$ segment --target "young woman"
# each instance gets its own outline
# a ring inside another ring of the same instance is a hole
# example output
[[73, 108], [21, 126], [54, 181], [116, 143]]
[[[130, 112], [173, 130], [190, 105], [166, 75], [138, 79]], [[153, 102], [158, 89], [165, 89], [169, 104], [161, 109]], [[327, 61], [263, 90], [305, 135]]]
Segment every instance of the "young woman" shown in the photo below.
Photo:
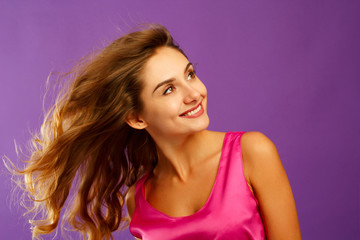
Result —
[[33, 201], [32, 212], [43, 212], [43, 218], [33, 221], [33, 237], [49, 233], [57, 227], [61, 211], [72, 187], [75, 191], [75, 198], [70, 201], [63, 223], [70, 223], [74, 229], [83, 233], [89, 239], [111, 239], [112, 234], [126, 219], [123, 209], [125, 201], [130, 219], [130, 232], [140, 239], [301, 239], [296, 209], [290, 185], [274, 144], [261, 132], [216, 132], [207, 130], [209, 123], [207, 112], [207, 90], [195, 73], [194, 67], [163, 26], [152, 25], [143, 30], [134, 32], [119, 38], [90, 60], [74, 68], [73, 79], [67, 90], [59, 99], [46, 117], [39, 136], [34, 139], [34, 150], [26, 168], [18, 172], [26, 177], [22, 180]]

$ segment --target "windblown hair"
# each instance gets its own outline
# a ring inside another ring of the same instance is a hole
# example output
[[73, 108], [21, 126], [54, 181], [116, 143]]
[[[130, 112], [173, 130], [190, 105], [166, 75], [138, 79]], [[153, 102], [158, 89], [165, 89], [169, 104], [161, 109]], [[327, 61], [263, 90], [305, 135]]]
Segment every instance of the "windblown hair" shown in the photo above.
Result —
[[[31, 207], [30, 211], [38, 215], [31, 221], [33, 238], [38, 239], [44, 234], [50, 233], [58, 227], [62, 208], [67, 204], [62, 222], [71, 225], [73, 229], [82, 233], [84, 239], [113, 239], [112, 232], [118, 229], [127, 222], [124, 213], [124, 199], [129, 186], [133, 185], [142, 175], [153, 168], [157, 162], [157, 152], [155, 143], [145, 130], [132, 129], [126, 122], [128, 114], [141, 112], [143, 105], [140, 96], [144, 81], [142, 73], [146, 63], [154, 54], [157, 48], [164, 46], [175, 48], [185, 55], [175, 42], [167, 30], [162, 25], [149, 25], [147, 28], [127, 34], [114, 41], [93, 58], [81, 62], [70, 71], [71, 82], [68, 86], [58, 97], [56, 102], [46, 115], [40, 131], [32, 140], [34, 147], [23, 171], [16, 168], [17, 174], [23, 176], [21, 183], [31, 200]], [[74, 197], [69, 200], [70, 190], [74, 192]]]

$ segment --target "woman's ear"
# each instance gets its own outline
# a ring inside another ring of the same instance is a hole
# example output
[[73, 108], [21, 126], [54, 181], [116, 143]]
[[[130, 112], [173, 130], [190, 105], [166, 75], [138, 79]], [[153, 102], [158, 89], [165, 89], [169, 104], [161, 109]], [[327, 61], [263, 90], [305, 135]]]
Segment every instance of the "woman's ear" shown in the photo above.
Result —
[[147, 123], [141, 118], [136, 114], [135, 113], [130, 113], [126, 119], [127, 124], [131, 127], [135, 129], [143, 129], [147, 127]]

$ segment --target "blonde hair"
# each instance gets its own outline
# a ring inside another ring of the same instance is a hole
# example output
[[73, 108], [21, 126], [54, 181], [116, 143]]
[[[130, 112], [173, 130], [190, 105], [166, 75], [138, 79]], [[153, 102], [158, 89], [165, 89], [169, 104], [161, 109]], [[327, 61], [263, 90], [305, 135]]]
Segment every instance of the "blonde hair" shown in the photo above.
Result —
[[132, 185], [146, 172], [152, 169], [157, 164], [157, 155], [156, 146], [150, 135], [144, 130], [137, 130], [127, 126], [126, 117], [131, 113], [142, 111], [143, 104], [140, 99], [140, 93], [143, 87], [143, 80], [141, 76], [144, 65], [158, 47], [165, 46], [175, 48], [185, 55], [174, 41], [165, 27], [155, 24], [144, 29], [127, 34], [114, 41], [93, 58], [81, 61], [67, 76], [71, 78], [71, 84], [61, 92], [56, 102], [46, 115], [39, 134], [33, 138], [33, 149], [26, 166], [23, 170], [15, 169], [17, 174], [23, 177], [19, 184], [23, 186], [32, 201], [31, 207], [29, 211], [39, 215], [31, 221], [33, 238], [40, 239], [42, 234], [47, 234], [57, 229], [62, 209], [69, 196], [70, 189], [74, 190], [74, 198], [70, 199], [62, 222], [71, 225], [75, 231], [83, 232], [83, 238], [94, 239], [113, 239], [112, 232], [118, 229], [126, 220], [123, 215], [124, 205], [124, 200], [128, 187]]

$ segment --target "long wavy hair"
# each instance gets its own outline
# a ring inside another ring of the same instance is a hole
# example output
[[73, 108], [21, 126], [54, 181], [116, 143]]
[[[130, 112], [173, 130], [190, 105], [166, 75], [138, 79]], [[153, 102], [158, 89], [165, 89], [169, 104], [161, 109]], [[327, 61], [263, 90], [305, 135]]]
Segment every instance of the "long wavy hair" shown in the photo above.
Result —
[[31, 199], [29, 212], [36, 214], [31, 222], [33, 238], [40, 239], [42, 234], [47, 234], [57, 229], [62, 210], [66, 203], [61, 227], [62, 231], [65, 224], [82, 233], [84, 239], [113, 239], [112, 232], [127, 225], [124, 207], [124, 199], [129, 186], [133, 185], [142, 175], [153, 168], [157, 162], [157, 153], [156, 146], [150, 135], [144, 130], [133, 129], [125, 122], [128, 114], [141, 112], [143, 105], [140, 96], [144, 82], [142, 75], [145, 63], [154, 55], [156, 49], [163, 46], [175, 48], [185, 55], [164, 26], [152, 24], [140, 30], [132, 32], [117, 39], [93, 57], [79, 62], [67, 75], [70, 79], [70, 84], [59, 95], [55, 103], [47, 113], [39, 133], [32, 139], [33, 147], [24, 169], [19, 169], [12, 165], [17, 175], [21, 176], [19, 183]]

